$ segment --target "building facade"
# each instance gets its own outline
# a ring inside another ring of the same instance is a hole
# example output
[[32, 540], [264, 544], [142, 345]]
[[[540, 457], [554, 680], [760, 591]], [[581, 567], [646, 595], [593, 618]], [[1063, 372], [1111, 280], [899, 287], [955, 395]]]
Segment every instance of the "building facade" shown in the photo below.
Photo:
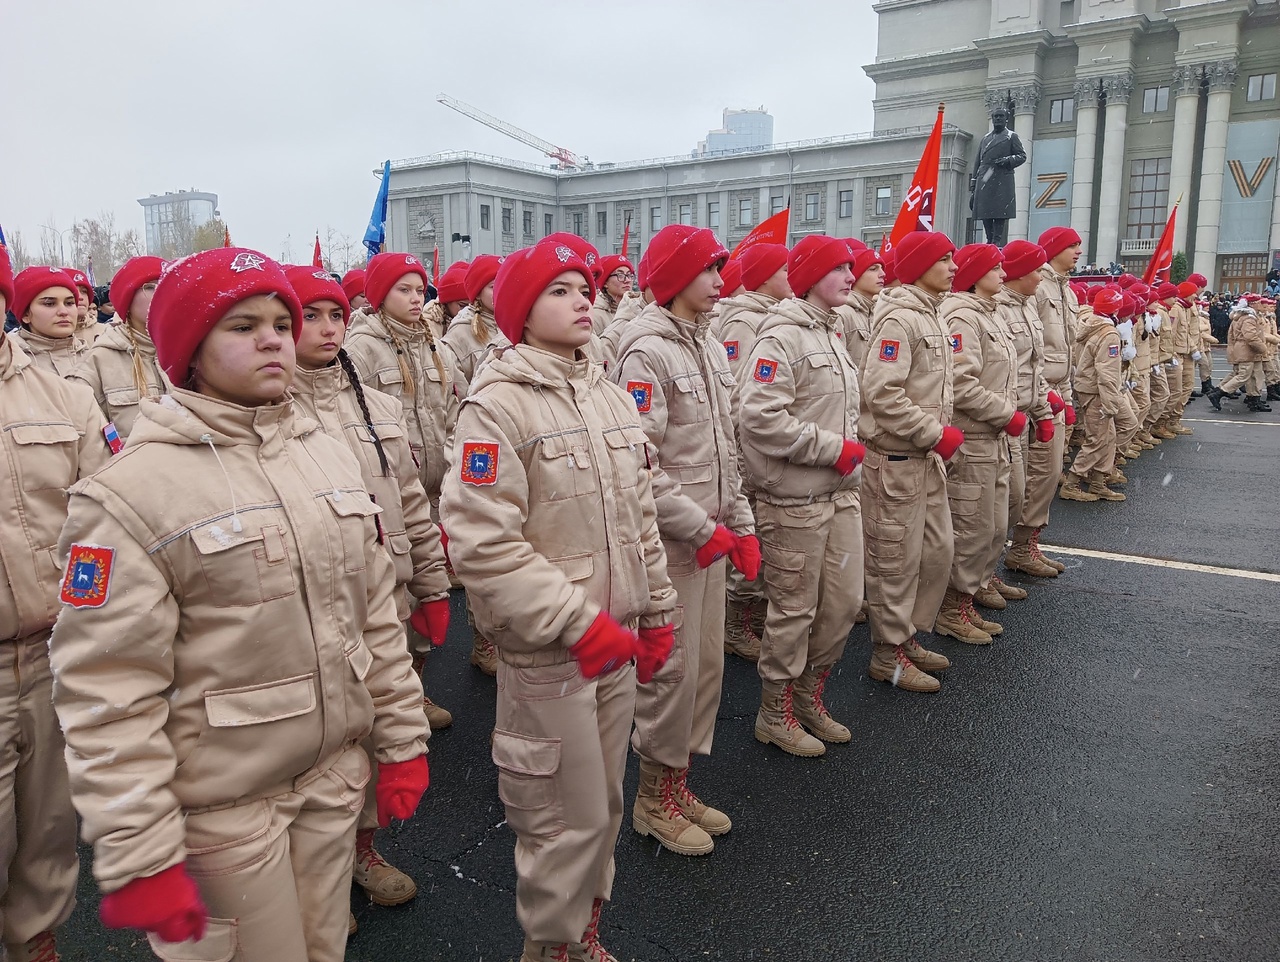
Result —
[[693, 156], [702, 156], [750, 148], [767, 148], [773, 145], [774, 118], [763, 107], [753, 110], [735, 110], [726, 108], [723, 112], [721, 129], [709, 131], [706, 140], [700, 142]]
[[1265, 0], [880, 0], [877, 59], [864, 69], [876, 84], [876, 129], [927, 122], [939, 97], [947, 101], [947, 117], [978, 140], [987, 129], [990, 108], [1005, 105], [1029, 158], [1016, 172], [1018, 216], [1010, 225], [1010, 237], [1035, 237], [1048, 226], [1069, 224], [1083, 236], [1089, 262], [1139, 268], [1147, 263], [1173, 204], [1181, 197], [1174, 246], [1220, 289], [1258, 289], [1280, 250], [1280, 107], [1276, 82], [1280, 67], [1280, 2]]
[[163, 251], [172, 248], [177, 240], [213, 220], [218, 214], [218, 199], [216, 194], [197, 191], [193, 189], [149, 196], [138, 200], [144, 211], [146, 245], [149, 252]]

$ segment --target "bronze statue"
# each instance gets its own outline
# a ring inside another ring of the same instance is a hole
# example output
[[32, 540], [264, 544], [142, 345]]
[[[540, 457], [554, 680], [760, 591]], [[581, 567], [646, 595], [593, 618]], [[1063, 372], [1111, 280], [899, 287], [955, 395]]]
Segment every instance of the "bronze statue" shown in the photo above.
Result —
[[977, 155], [975, 179], [970, 205], [974, 218], [982, 222], [987, 242], [1002, 247], [1007, 243], [1008, 223], [1016, 214], [1015, 184], [1013, 170], [1026, 162], [1026, 154], [1018, 136], [1007, 128], [1008, 114], [1006, 109], [998, 107], [991, 112], [992, 130], [980, 142]]

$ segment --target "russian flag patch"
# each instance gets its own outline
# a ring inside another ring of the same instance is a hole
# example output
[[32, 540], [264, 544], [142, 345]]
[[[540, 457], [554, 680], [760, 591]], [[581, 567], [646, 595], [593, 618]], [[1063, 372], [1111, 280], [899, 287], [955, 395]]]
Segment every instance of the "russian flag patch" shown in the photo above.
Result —
[[115, 549], [90, 545], [72, 544], [66, 572], [60, 591], [60, 599], [63, 604], [78, 608], [102, 608], [109, 598]]
[[725, 341], [724, 345], [728, 359], [732, 361], [738, 359], [739, 355], [739, 342], [735, 340], [736, 341]]
[[774, 382], [776, 376], [778, 364], [776, 360], [765, 358], [759, 358], [753, 373], [754, 379], [762, 383], [770, 383]]
[[962, 349], [962, 334], [958, 333], [949, 334], [949, 342], [953, 353], [959, 353]]
[[1120, 347], [1117, 345], [1110, 345], [1108, 351], [1108, 357], [1118, 357], [1120, 353]]
[[491, 485], [497, 482], [499, 447], [497, 443], [484, 441], [465, 441], [463, 445], [460, 473], [461, 480], [465, 483], [476, 485]]
[[897, 361], [899, 357], [900, 342], [896, 340], [882, 340], [879, 351], [879, 359], [883, 361]]
[[638, 413], [647, 413], [651, 412], [653, 387], [651, 382], [627, 381], [626, 391], [634, 398]]
[[114, 422], [109, 422], [102, 430], [105, 439], [113, 455], [117, 454], [122, 450], [124, 443], [119, 435]]

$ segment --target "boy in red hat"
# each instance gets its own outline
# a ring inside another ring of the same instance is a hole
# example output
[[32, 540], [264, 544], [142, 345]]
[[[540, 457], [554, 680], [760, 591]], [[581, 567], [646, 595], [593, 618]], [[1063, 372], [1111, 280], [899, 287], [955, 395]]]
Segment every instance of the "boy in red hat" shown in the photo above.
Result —
[[856, 369], [861, 370], [869, 349], [871, 334], [871, 318], [877, 296], [885, 286], [885, 263], [878, 251], [866, 247], [855, 251], [852, 267], [854, 286], [845, 304], [836, 309], [841, 317], [846, 345]]
[[1080, 320], [1075, 384], [1085, 427], [1085, 441], [1075, 459], [1059, 492], [1061, 499], [1084, 502], [1107, 501], [1125, 501], [1125, 495], [1107, 487], [1107, 480], [1114, 470], [1117, 438], [1116, 420], [1120, 415], [1123, 393], [1121, 384], [1122, 342], [1116, 327], [1116, 320], [1124, 305], [1124, 296], [1119, 288], [1109, 285], [1096, 295], [1090, 308], [1086, 308]]
[[451, 265], [440, 277], [437, 283], [437, 297], [428, 304], [424, 312], [427, 321], [441, 338], [457, 317], [467, 305], [465, 282], [466, 273], [470, 265], [468, 261], [458, 261]]
[[760, 553], [752, 515], [740, 481], [731, 402], [733, 379], [723, 346], [708, 335], [709, 317], [722, 287], [719, 269], [729, 255], [710, 230], [669, 224], [649, 243], [647, 281], [655, 300], [625, 326], [609, 376], [632, 396], [651, 445], [654, 496], [669, 575], [683, 607], [683, 624], [677, 626], [674, 652], [670, 664], [638, 689], [633, 747], [640, 757], [640, 783], [633, 811], [632, 827], [679, 854], [700, 855], [712, 851], [713, 837], [729, 832], [732, 823], [725, 814], [704, 804], [687, 785], [692, 756], [710, 755], [723, 678], [726, 564], [733, 564], [751, 581], [758, 573]]
[[1172, 440], [1178, 436], [1171, 428], [1176, 402], [1174, 388], [1176, 379], [1180, 378], [1176, 353], [1174, 349], [1175, 323], [1172, 314], [1177, 296], [1177, 286], [1165, 281], [1157, 285], [1153, 293], [1152, 371], [1151, 386], [1152, 407], [1148, 415], [1151, 435], [1159, 441]]

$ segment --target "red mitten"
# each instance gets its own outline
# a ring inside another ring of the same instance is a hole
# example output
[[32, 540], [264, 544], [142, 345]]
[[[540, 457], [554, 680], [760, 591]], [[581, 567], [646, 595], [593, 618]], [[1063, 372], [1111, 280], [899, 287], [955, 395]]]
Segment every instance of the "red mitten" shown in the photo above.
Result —
[[722, 525], [717, 525], [710, 539], [701, 547], [697, 549], [695, 556], [699, 568], [707, 568], [720, 559], [730, 554], [736, 543], [737, 538], [728, 528]]
[[413, 612], [410, 617], [410, 624], [418, 634], [430, 640], [432, 646], [437, 647], [444, 645], [450, 621], [450, 601], [446, 598], [422, 603]]
[[637, 679], [642, 685], [651, 682], [656, 672], [666, 663], [674, 644], [674, 626], [664, 625], [658, 628], [641, 628], [639, 632], [639, 652], [637, 658]]
[[578, 660], [581, 673], [589, 680], [622, 667], [639, 653], [639, 644], [637, 636], [619, 624], [606, 612], [602, 611], [595, 619], [580, 640], [570, 648], [571, 654]]
[[1004, 429], [1006, 433], [1013, 437], [1019, 437], [1025, 429], [1027, 424], [1027, 417], [1022, 411], [1016, 411]]
[[1036, 440], [1041, 443], [1047, 443], [1053, 439], [1055, 431], [1055, 425], [1053, 419], [1037, 420], [1035, 434]]
[[134, 928], [153, 933], [169, 943], [203, 938], [207, 913], [195, 883], [185, 871], [185, 863], [178, 863], [153, 876], [137, 878], [102, 898], [99, 910], [100, 919], [108, 929]]
[[1076, 424], [1077, 420], [1076, 412], [1073, 405], [1069, 404], [1065, 406], [1065, 425], [1070, 426]]
[[855, 440], [845, 439], [840, 457], [834, 464], [835, 470], [843, 476], [851, 474], [865, 457], [866, 451], [865, 446]]
[[1066, 406], [1061, 396], [1056, 391], [1049, 391], [1047, 395], [1047, 400], [1049, 404], [1051, 412], [1055, 415], [1062, 412]]
[[379, 764], [375, 792], [378, 823], [382, 827], [387, 827], [393, 818], [406, 819], [411, 817], [429, 784], [429, 770], [426, 754], [405, 762]]
[[964, 435], [962, 431], [954, 426], [948, 425], [943, 428], [941, 439], [935, 445], [933, 450], [945, 460], [949, 460], [964, 443]]
[[446, 562], [450, 563], [448, 547], [449, 545], [449, 539], [444, 529], [441, 525], [439, 528], [441, 545], [445, 556]]
[[738, 537], [735, 547], [730, 549], [729, 556], [731, 562], [736, 569], [741, 572], [747, 581], [755, 581], [758, 576], [761, 562], [761, 551], [758, 539], [754, 534]]

